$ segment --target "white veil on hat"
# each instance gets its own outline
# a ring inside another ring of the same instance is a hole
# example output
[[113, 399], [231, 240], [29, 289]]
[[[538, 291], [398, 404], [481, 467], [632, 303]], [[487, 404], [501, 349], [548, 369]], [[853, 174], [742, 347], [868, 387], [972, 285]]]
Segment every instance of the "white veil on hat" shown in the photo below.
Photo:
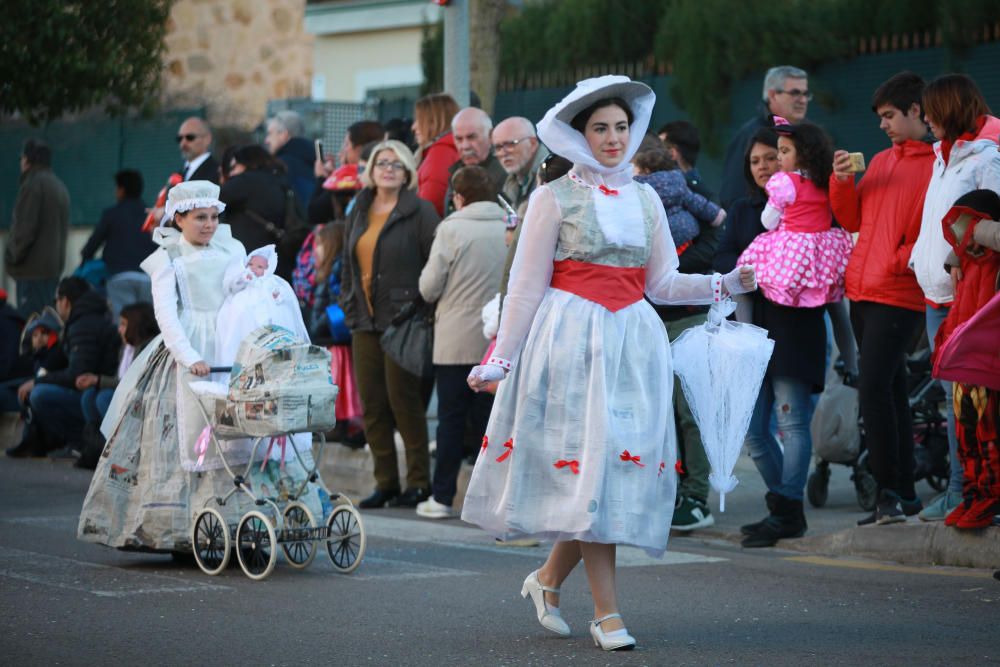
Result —
[[[608, 75], [579, 81], [574, 90], [548, 111], [536, 128], [540, 139], [550, 151], [602, 174], [616, 173], [625, 169], [631, 169], [630, 160], [637, 150], [648, 128], [655, 100], [655, 94], [649, 86], [620, 75]], [[613, 97], [622, 98], [631, 108], [634, 117], [630, 127], [630, 138], [622, 162], [613, 167], [602, 166], [594, 156], [583, 134], [571, 127], [570, 123], [578, 113], [597, 101]]]

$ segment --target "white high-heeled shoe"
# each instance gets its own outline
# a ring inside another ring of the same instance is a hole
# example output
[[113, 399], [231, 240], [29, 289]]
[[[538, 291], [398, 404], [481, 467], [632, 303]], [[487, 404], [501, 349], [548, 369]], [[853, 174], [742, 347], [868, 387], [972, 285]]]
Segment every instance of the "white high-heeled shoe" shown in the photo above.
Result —
[[606, 651], [625, 650], [630, 650], [634, 648], [636, 644], [635, 638], [628, 634], [627, 630], [623, 627], [619, 629], [605, 633], [599, 626], [602, 622], [615, 618], [621, 618], [620, 613], [613, 613], [598, 619], [590, 621], [590, 632], [594, 641], [595, 645]]
[[529, 574], [524, 581], [521, 592], [523, 598], [530, 596], [535, 607], [538, 620], [542, 626], [551, 631], [562, 636], [569, 636], [571, 631], [568, 625], [562, 618], [558, 607], [549, 608], [544, 598], [544, 592], [559, 593], [559, 589], [542, 586], [538, 580], [537, 570]]

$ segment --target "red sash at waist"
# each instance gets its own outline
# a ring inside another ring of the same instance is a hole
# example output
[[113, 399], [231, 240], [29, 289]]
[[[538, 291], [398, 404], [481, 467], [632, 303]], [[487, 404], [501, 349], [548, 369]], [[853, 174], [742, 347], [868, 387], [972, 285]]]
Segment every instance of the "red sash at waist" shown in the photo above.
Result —
[[573, 260], [555, 261], [551, 287], [566, 291], [601, 305], [610, 311], [615, 312], [635, 303], [643, 298], [646, 272], [645, 267], [617, 267], [601, 265]]

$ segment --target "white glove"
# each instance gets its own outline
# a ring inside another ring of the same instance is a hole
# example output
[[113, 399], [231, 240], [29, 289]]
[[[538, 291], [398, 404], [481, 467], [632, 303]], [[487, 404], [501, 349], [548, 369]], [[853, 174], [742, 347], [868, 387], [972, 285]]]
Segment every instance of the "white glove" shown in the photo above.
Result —
[[744, 265], [733, 270], [723, 276], [723, 286], [729, 295], [736, 295], [751, 292], [757, 289], [757, 285], [755, 271], [753, 267], [749, 265]]
[[487, 364], [474, 367], [468, 376], [467, 381], [470, 388], [477, 392], [486, 388], [490, 383], [502, 381], [506, 376], [507, 371], [500, 366], [492, 364]]

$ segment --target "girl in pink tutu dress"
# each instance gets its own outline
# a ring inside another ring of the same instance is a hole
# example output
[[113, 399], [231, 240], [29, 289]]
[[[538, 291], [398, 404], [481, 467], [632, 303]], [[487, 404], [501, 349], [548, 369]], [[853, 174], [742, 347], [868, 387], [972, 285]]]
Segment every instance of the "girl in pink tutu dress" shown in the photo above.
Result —
[[777, 304], [795, 307], [818, 307], [842, 299], [845, 288], [845, 270], [853, 245], [851, 235], [840, 227], [832, 227], [832, 215], [827, 189], [832, 166], [832, 145], [825, 132], [809, 122], [794, 126], [775, 116], [780, 170], [771, 177], [765, 188], [769, 198], [761, 217], [762, 224], [768, 231], [758, 236], [739, 257], [737, 265], [753, 265], [756, 270], [759, 287], [765, 297]]

